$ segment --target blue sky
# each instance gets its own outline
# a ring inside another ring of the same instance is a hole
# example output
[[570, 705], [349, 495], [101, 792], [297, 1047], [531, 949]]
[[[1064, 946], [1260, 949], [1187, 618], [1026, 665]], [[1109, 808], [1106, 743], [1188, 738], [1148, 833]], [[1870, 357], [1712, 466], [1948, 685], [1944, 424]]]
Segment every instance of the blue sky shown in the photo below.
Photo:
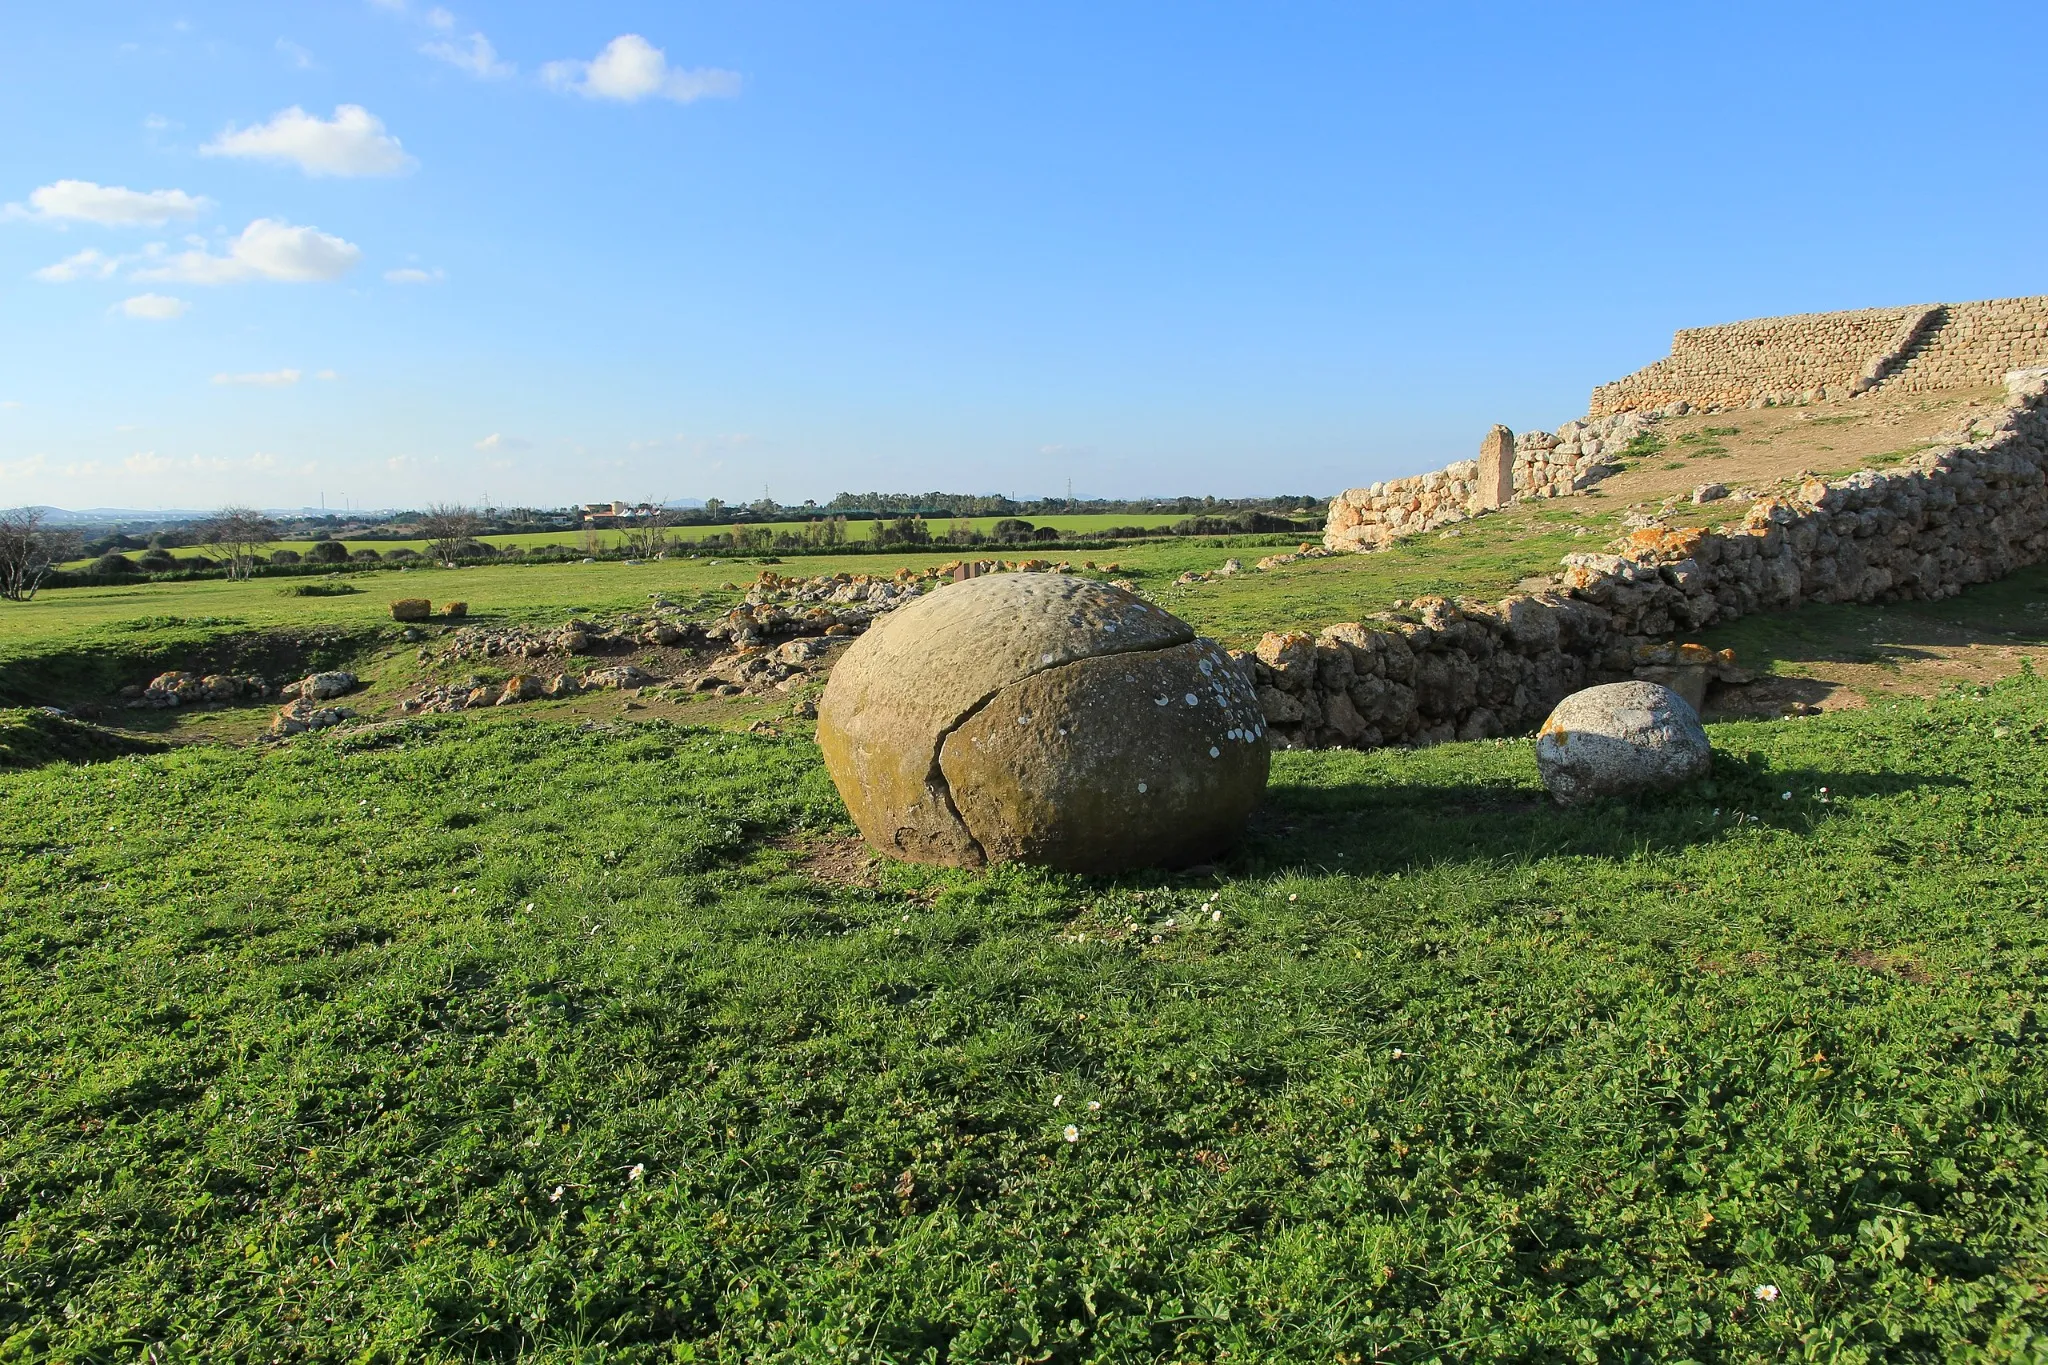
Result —
[[2037, 15], [2019, 5], [1492, 5], [989, 3], [423, 3], [419, 0], [160, 5], [9, 5], [0, 84], [0, 502], [93, 506], [400, 506], [441, 498], [547, 505], [607, 497], [800, 499], [875, 488], [1090, 495], [1322, 493], [1468, 456], [1490, 423], [1546, 427], [1583, 411], [1588, 389], [1663, 355], [1673, 328], [1776, 313], [2048, 292], [2048, 184], [2041, 175]]

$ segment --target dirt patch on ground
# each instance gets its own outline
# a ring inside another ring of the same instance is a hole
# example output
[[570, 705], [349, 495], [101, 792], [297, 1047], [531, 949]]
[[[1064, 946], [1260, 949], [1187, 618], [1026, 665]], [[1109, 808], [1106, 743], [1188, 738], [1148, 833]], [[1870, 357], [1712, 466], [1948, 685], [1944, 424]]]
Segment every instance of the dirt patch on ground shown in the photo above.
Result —
[[1924, 984], [1932, 980], [1932, 974], [1921, 964], [1900, 955], [1880, 953], [1867, 949], [1857, 948], [1837, 954], [1842, 961], [1875, 974], [1889, 976], [1915, 984]]
[[1954, 685], [1991, 684], [2018, 673], [2029, 664], [2038, 671], [2048, 669], [2048, 651], [2041, 647], [1971, 642], [1963, 645], [1902, 648], [1882, 662], [1812, 661], [1780, 666], [1785, 670], [1744, 687], [1722, 689], [1709, 699], [1708, 713], [1711, 718], [1751, 718], [1863, 708], [1886, 697], [1928, 697]]
[[839, 886], [873, 887], [877, 884], [876, 873], [880, 859], [859, 837], [819, 837], [811, 835], [785, 835], [770, 841], [770, 846], [792, 856], [792, 869], [816, 881]]
[[[1665, 444], [1663, 450], [1598, 485], [1607, 499], [1629, 503], [1656, 502], [1707, 483], [1762, 489], [1805, 473], [1832, 476], [1899, 463], [1948, 438], [1957, 440], [1957, 429], [1973, 412], [1988, 412], [2005, 400], [2002, 388], [1871, 398], [1666, 419], [1654, 428]], [[1737, 500], [1702, 505], [1699, 515], [1724, 521], [1745, 503]]]

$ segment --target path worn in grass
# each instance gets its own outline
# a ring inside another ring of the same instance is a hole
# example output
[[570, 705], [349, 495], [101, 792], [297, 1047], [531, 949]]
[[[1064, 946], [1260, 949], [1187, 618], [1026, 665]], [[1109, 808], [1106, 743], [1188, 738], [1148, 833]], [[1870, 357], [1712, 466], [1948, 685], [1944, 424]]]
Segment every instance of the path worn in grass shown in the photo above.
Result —
[[1929, 1360], [2033, 1358], [2045, 1346], [2048, 1209], [2042, 998], [2048, 684], [2023, 678], [1992, 691], [1772, 725], [1718, 725], [1714, 782], [1674, 798], [1563, 815], [1540, 800], [1526, 743], [1281, 756], [1255, 838], [1211, 879], [1092, 881], [1027, 873], [835, 872], [846, 820], [807, 743], [685, 729], [446, 721], [265, 751], [214, 748], [0, 776], [0, 1359], [768, 1360]]

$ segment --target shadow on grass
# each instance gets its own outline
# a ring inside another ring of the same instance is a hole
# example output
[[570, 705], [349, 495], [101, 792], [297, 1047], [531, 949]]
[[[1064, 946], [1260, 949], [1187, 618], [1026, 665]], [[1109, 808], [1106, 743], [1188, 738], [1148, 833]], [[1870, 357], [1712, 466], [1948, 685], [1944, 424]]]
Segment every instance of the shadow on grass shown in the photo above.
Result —
[[1880, 664], [1932, 657], [1932, 651], [1983, 642], [2022, 646], [2048, 646], [2048, 565], [2036, 565], [1998, 582], [1978, 585], [1944, 601], [1904, 601], [1875, 604], [1810, 604], [1791, 610], [1761, 614], [1711, 630], [1704, 639], [1714, 647], [1733, 647], [1745, 667], [1767, 670], [1786, 663]]
[[0, 710], [0, 770], [42, 767], [49, 764], [103, 762], [131, 755], [161, 752], [167, 746], [154, 741], [130, 738], [35, 709]]
[[1557, 805], [1533, 779], [1508, 776], [1449, 783], [1385, 782], [1365, 779], [1333, 784], [1277, 783], [1253, 818], [1246, 837], [1215, 869], [1233, 877], [1267, 875], [1293, 870], [1379, 875], [1444, 864], [1518, 862], [1558, 856], [1621, 859], [1713, 842], [1741, 828], [1764, 826], [1807, 836], [1839, 817], [1844, 804], [1927, 788], [1958, 788], [1969, 784], [1958, 776], [1908, 772], [1843, 772], [1768, 764], [1756, 755], [1717, 753], [1714, 776], [1670, 794], [1604, 800], [1570, 808]]

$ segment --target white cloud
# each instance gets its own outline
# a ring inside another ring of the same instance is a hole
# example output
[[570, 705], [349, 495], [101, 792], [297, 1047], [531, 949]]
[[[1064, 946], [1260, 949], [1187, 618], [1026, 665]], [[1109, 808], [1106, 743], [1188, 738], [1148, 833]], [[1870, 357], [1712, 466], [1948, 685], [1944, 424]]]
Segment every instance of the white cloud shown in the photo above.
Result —
[[189, 310], [190, 304], [185, 300], [150, 292], [130, 297], [119, 305], [120, 310], [130, 318], [154, 321], [167, 321], [176, 319]]
[[211, 380], [214, 385], [265, 387], [284, 387], [297, 384], [302, 376], [300, 370], [288, 368], [269, 372], [239, 373], [216, 373]]
[[474, 443], [473, 448], [482, 453], [494, 453], [527, 450], [531, 448], [531, 442], [515, 436], [506, 436], [500, 433], [493, 433]]
[[193, 455], [184, 459], [161, 456], [153, 450], [135, 452], [123, 461], [125, 468], [136, 474], [158, 474], [176, 471], [211, 472], [226, 472], [234, 467], [234, 463], [222, 457]]
[[339, 373], [332, 369], [323, 369], [315, 373], [314, 377], [318, 380], [325, 381], [334, 381], [339, 379]]
[[292, 163], [310, 176], [383, 176], [403, 174], [415, 168], [417, 162], [404, 152], [398, 139], [388, 134], [381, 121], [360, 105], [338, 105], [333, 118], [325, 121], [295, 105], [275, 115], [269, 122], [238, 130], [232, 125], [200, 150], [202, 155], [241, 157]]
[[117, 186], [102, 186], [89, 181], [61, 180], [34, 190], [29, 197], [30, 210], [23, 210], [17, 205], [7, 205], [8, 216], [37, 218], [52, 221], [80, 221], [112, 226], [160, 225], [175, 218], [192, 218], [209, 206], [210, 200], [178, 190], [136, 191]]
[[389, 283], [407, 285], [422, 285], [436, 283], [444, 279], [444, 272], [438, 268], [431, 270], [415, 267], [405, 267], [386, 271], [383, 278]]
[[0, 402], [0, 410], [13, 410], [22, 408], [24, 405], [18, 400], [5, 400]]
[[256, 279], [290, 282], [329, 281], [346, 274], [361, 259], [360, 247], [311, 227], [291, 225], [275, 219], [257, 219], [229, 245], [227, 255], [216, 255], [202, 247], [168, 257], [163, 264], [134, 272], [135, 279], [210, 285]]
[[452, 13], [444, 8], [437, 6], [429, 11], [425, 17], [425, 21], [429, 26], [446, 32], [454, 27], [455, 19]]
[[514, 64], [501, 60], [494, 46], [482, 32], [473, 32], [465, 39], [427, 43], [421, 46], [420, 52], [448, 63], [480, 79], [494, 79], [508, 77], [517, 72]]
[[588, 98], [635, 102], [653, 95], [686, 104], [701, 98], [732, 97], [739, 94], [742, 80], [738, 73], [716, 68], [681, 69], [669, 67], [664, 53], [638, 34], [624, 34], [612, 40], [591, 62], [573, 60], [550, 62], [541, 70], [544, 81], [557, 88], [574, 91]]
[[276, 49], [292, 61], [298, 69], [309, 69], [314, 65], [310, 52], [300, 44], [281, 37], [276, 42]]
[[35, 279], [52, 283], [66, 283], [84, 279], [105, 279], [111, 277], [122, 263], [122, 258], [107, 255], [95, 249], [87, 248], [32, 273]]
[[247, 462], [250, 467], [256, 469], [267, 469], [275, 467], [277, 460], [275, 456], [264, 452], [254, 452]]

